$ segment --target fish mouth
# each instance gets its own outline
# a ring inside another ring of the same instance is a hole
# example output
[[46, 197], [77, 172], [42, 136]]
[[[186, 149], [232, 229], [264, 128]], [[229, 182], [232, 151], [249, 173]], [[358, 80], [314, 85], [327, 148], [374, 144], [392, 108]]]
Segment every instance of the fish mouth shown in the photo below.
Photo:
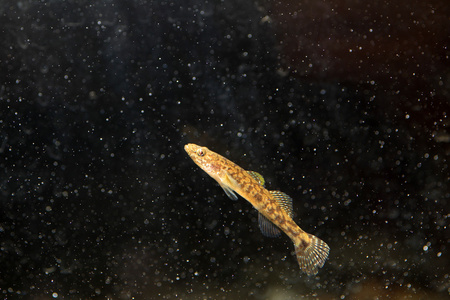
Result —
[[188, 153], [191, 152], [193, 147], [192, 148], [193, 144], [187, 144], [184, 146], [184, 150]]
[[185, 151], [190, 155], [195, 152], [197, 148], [198, 148], [200, 147], [195, 144], [191, 143], [184, 145], [184, 147]]

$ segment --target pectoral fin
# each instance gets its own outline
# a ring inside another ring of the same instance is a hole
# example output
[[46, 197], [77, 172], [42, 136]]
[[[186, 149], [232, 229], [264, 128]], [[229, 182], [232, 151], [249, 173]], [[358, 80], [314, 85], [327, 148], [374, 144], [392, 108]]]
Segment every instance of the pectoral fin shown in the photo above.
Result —
[[260, 213], [258, 215], [259, 226], [262, 233], [264, 235], [268, 237], [279, 237], [281, 234], [280, 230], [270, 221], [265, 216]]
[[230, 188], [227, 186], [223, 184], [219, 183], [220, 185], [221, 186], [228, 197], [233, 200], [237, 200], [238, 198], [234, 191]]
[[223, 189], [228, 197], [233, 200], [237, 200], [238, 198], [234, 191], [233, 187], [237, 187], [238, 183], [227, 173], [221, 179], [219, 183], [219, 184]]

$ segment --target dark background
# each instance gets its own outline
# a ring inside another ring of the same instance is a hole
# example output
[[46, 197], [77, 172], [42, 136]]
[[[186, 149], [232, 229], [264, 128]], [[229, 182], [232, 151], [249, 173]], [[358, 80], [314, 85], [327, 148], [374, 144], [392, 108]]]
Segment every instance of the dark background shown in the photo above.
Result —
[[[0, 298], [55, 299], [101, 298], [118, 299], [296, 299], [300, 297], [327, 299], [372, 299], [377, 298], [444, 299], [450, 294], [449, 231], [450, 75], [449, 61], [450, 11], [447, 1], [380, 1], [374, 4], [363, 1], [109, 1], [2, 1], [0, 8], [0, 209]], [[259, 232], [254, 209], [244, 200], [230, 201], [216, 183], [190, 161], [182, 147], [189, 142], [204, 145], [246, 168], [262, 173], [270, 190], [282, 190], [293, 197], [297, 223], [305, 230], [316, 235], [331, 245], [330, 257], [317, 276], [310, 278], [300, 273], [289, 238], [268, 239]]]

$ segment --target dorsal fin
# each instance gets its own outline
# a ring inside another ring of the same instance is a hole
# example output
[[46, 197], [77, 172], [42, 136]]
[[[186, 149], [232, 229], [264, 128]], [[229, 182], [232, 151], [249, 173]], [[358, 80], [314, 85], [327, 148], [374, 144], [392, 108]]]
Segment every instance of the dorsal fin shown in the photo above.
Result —
[[286, 194], [280, 191], [269, 191], [273, 197], [277, 202], [282, 209], [292, 218], [293, 216], [293, 211], [292, 198]]
[[253, 171], [247, 171], [248, 174], [254, 179], [262, 186], [264, 186], [265, 182], [265, 181], [262, 175], [257, 172]]
[[270, 221], [265, 216], [260, 213], [258, 215], [258, 220], [260, 229], [263, 235], [267, 236], [268, 237], [277, 237], [281, 235], [281, 233], [279, 229]]

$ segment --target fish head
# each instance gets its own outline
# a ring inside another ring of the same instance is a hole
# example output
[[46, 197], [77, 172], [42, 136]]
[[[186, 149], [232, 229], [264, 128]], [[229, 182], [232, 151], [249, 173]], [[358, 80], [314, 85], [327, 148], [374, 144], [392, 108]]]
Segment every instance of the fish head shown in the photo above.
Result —
[[210, 150], [206, 147], [203, 147], [195, 144], [189, 143], [191, 144], [186, 144], [184, 148], [185, 150], [193, 161], [210, 176], [216, 179], [220, 171], [220, 167], [218, 158], [218, 154]]

